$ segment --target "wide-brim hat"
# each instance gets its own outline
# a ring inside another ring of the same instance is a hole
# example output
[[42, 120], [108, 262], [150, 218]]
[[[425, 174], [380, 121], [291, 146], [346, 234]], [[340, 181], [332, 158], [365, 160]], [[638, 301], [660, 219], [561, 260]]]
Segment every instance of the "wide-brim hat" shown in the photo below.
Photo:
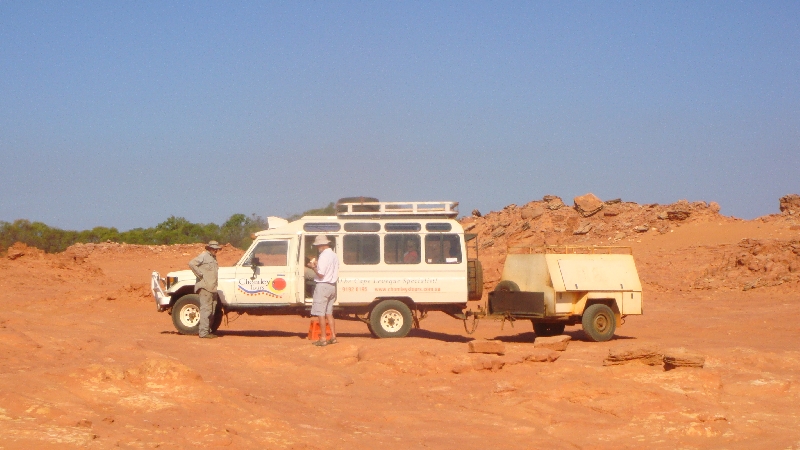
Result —
[[209, 241], [207, 245], [206, 243], [206, 248], [217, 249], [217, 250], [222, 248], [222, 247], [217, 241], [213, 240], [211, 241]]
[[317, 235], [312, 245], [315, 246], [324, 245], [328, 245], [331, 243], [329, 239], [324, 235]]

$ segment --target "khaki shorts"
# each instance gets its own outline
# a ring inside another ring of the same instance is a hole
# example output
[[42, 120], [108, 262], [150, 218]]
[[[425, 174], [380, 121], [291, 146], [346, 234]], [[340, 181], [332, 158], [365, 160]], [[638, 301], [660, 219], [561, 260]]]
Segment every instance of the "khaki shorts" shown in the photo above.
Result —
[[311, 316], [320, 316], [331, 315], [333, 310], [333, 306], [336, 300], [336, 286], [328, 283], [321, 283], [317, 282], [315, 287], [313, 297], [313, 301], [311, 311]]

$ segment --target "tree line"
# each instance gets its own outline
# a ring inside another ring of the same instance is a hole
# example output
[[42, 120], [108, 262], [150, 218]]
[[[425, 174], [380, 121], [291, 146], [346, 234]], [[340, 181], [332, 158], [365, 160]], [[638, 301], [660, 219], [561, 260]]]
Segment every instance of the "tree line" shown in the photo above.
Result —
[[[38, 248], [49, 253], [61, 252], [75, 243], [95, 243], [110, 242], [149, 245], [164, 245], [198, 243], [214, 240], [224, 244], [228, 243], [238, 248], [247, 249], [252, 242], [251, 234], [267, 228], [267, 220], [257, 215], [234, 214], [221, 225], [213, 224], [193, 223], [182, 217], [172, 216], [154, 227], [146, 228], [136, 228], [121, 232], [115, 227], [96, 227], [90, 230], [76, 231], [59, 229], [40, 222], [33, 222], [23, 219], [10, 222], [0, 221], [0, 251], [4, 251], [16, 242], [21, 242], [29, 246]], [[326, 207], [309, 210], [299, 215], [291, 215], [291, 220], [307, 215], [329, 215], [333, 210], [333, 202]]]

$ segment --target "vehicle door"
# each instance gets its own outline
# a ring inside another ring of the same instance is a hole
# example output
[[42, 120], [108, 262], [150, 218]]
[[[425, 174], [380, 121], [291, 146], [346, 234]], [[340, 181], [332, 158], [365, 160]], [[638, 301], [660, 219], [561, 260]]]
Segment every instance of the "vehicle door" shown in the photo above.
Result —
[[[300, 263], [303, 266], [300, 272], [303, 274], [303, 279], [297, 282], [297, 288], [301, 293], [301, 297], [305, 303], [312, 303], [315, 284], [314, 280], [315, 272], [311, 269], [307, 269], [307, 264], [313, 259], [318, 258], [319, 254], [318, 249], [312, 245], [318, 234], [306, 234], [302, 236], [300, 256], [301, 260]], [[333, 235], [326, 235], [330, 243], [331, 248], [336, 254], [337, 250], [337, 236]]]
[[286, 304], [295, 302], [295, 294], [294, 289], [296, 282], [293, 264], [290, 265], [290, 248], [296, 239], [287, 238], [260, 241], [249, 250], [249, 254], [242, 260], [242, 264], [237, 267], [235, 286], [236, 304]]

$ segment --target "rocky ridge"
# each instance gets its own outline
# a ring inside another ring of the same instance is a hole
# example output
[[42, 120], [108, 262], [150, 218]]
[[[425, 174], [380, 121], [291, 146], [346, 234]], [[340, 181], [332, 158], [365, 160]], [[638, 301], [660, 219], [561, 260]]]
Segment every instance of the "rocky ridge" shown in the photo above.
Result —
[[[590, 193], [575, 198], [572, 206], [568, 206], [560, 197], [549, 195], [521, 206], [511, 204], [501, 210], [482, 215], [476, 211], [469, 217], [462, 218], [461, 223], [467, 233], [477, 234], [479, 255], [484, 267], [485, 289], [491, 290], [500, 279], [504, 260], [509, 249], [553, 245], [629, 245], [649, 234], [666, 234], [686, 224], [715, 222], [720, 223], [742, 222], [742, 219], [720, 215], [720, 205], [715, 202], [681, 200], [671, 204], [640, 204], [616, 199], [603, 201]], [[708, 262], [700, 268], [685, 267], [691, 279], [682, 285], [697, 289], [723, 288], [744, 289], [800, 281], [800, 257], [798, 253], [799, 241], [780, 241], [746, 240], [735, 246], [723, 246], [705, 249], [700, 252], [709, 254]], [[800, 228], [800, 207], [793, 209], [796, 202], [800, 206], [800, 196], [791, 195], [781, 198], [781, 213], [759, 218], [764, 222], [787, 221], [791, 229]]]

